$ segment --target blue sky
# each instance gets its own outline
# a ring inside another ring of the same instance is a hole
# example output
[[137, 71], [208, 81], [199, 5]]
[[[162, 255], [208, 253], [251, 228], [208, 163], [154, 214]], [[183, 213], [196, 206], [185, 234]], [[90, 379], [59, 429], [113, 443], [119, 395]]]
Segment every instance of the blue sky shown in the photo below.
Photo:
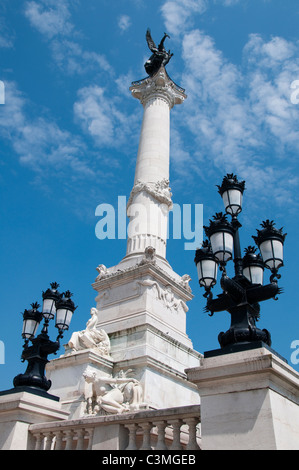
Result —
[[[96, 206], [105, 202], [116, 206], [118, 196], [129, 196], [133, 183], [142, 113], [141, 103], [131, 97], [129, 90], [131, 82], [145, 77], [144, 63], [150, 55], [145, 39], [145, 31], [149, 26], [157, 43], [166, 30], [172, 38], [166, 43], [174, 55], [166, 70], [176, 83], [185, 88], [188, 98], [184, 104], [175, 108], [171, 115], [171, 185], [174, 202], [178, 204], [204, 204], [204, 224], [214, 213], [222, 210], [222, 202], [216, 188], [226, 173], [234, 173], [246, 181], [241, 238], [243, 248], [253, 243], [251, 237], [264, 219], [275, 220], [288, 234], [285, 247], [285, 263], [280, 284], [285, 289], [278, 302], [271, 300], [262, 304], [259, 327], [271, 330], [274, 349], [291, 362], [291, 343], [299, 338], [299, 321], [296, 297], [298, 209], [299, 96], [295, 81], [299, 79], [298, 0], [113, 0], [2, 0], [0, 8], [0, 79], [5, 85], [5, 104], [0, 106], [0, 154], [1, 228], [0, 232], [1, 298], [1, 321], [0, 340], [5, 344], [5, 364], [0, 365], [0, 389], [11, 388], [14, 375], [24, 371], [25, 365], [20, 362], [23, 342], [21, 338], [22, 312], [32, 302], [41, 300], [41, 293], [53, 281], [60, 282], [62, 290], [71, 289], [78, 307], [65, 343], [72, 332], [85, 328], [96, 294], [91, 287], [99, 264], [114, 266], [124, 257], [126, 248], [126, 240], [100, 240], [95, 236]], [[184, 240], [169, 239], [166, 258], [178, 273], [191, 275], [194, 298], [187, 314], [187, 330], [195, 349], [201, 352], [218, 348], [217, 333], [229, 329], [230, 317], [226, 312], [216, 314], [211, 318], [203, 313], [204, 301], [197, 282], [193, 251], [184, 250]], [[55, 339], [56, 331], [53, 326], [49, 332]], [[298, 370], [299, 364], [290, 364]]]

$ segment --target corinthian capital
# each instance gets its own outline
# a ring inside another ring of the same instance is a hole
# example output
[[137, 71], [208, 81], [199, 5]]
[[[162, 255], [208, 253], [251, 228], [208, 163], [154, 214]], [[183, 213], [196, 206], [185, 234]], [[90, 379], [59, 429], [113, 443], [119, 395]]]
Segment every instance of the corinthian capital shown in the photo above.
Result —
[[156, 74], [152, 76], [139, 81], [133, 82], [130, 90], [133, 96], [134, 97], [140, 100], [143, 105], [144, 105], [149, 101], [155, 98], [159, 98], [167, 102], [171, 110], [174, 105], [183, 103], [183, 102], [187, 97], [184, 89], [175, 84], [171, 79], [167, 73], [163, 65]]

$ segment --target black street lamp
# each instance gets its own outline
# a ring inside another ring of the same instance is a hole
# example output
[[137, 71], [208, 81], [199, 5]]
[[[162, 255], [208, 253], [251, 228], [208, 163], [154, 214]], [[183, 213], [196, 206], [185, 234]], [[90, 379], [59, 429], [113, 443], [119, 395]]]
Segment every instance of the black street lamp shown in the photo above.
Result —
[[[60, 347], [59, 339], [63, 337], [64, 331], [68, 330], [74, 312], [77, 308], [71, 299], [72, 295], [69, 291], [61, 294], [57, 290], [59, 286], [57, 283], [52, 283], [51, 288], [42, 294], [43, 300], [43, 305], [42, 312], [39, 311], [40, 306], [37, 302], [32, 304], [30, 310], [25, 310], [23, 314], [23, 325], [22, 336], [25, 341], [23, 347], [22, 362], [28, 361], [28, 365], [24, 374], [20, 374], [15, 377], [13, 383], [16, 390], [23, 388], [43, 393], [47, 393], [51, 386], [51, 381], [46, 378], [45, 373], [45, 367], [48, 362], [48, 355], [52, 354], [56, 354]], [[48, 335], [49, 322], [55, 318], [56, 314], [56, 320], [55, 325], [59, 332], [56, 341], [51, 341]], [[42, 320], [44, 320], [44, 324], [41, 332], [36, 338], [35, 335], [38, 327]], [[32, 345], [28, 345], [31, 340]]]
[[[222, 197], [226, 214], [218, 213], [210, 221], [210, 225], [204, 228], [208, 240], [204, 242], [202, 248], [196, 251], [195, 261], [198, 272], [200, 286], [205, 288], [207, 301], [205, 309], [211, 317], [215, 312], [228, 311], [231, 316], [231, 324], [228, 331], [219, 333], [218, 339], [222, 352], [231, 352], [243, 348], [252, 347], [254, 343], [262, 343], [271, 346], [271, 334], [266, 330], [257, 328], [256, 324], [260, 316], [260, 302], [273, 298], [277, 301], [277, 295], [281, 293], [282, 289], [278, 287], [277, 280], [281, 277], [278, 273], [279, 268], [283, 266], [283, 246], [286, 235], [282, 233], [282, 229], [276, 229], [273, 221], [267, 220], [261, 224], [262, 228], [253, 238], [260, 250], [261, 254], [257, 253], [257, 248], [249, 246], [245, 251], [245, 257], [242, 256], [240, 243], [239, 230], [242, 226], [237, 218], [241, 212], [245, 182], [239, 182], [236, 176], [231, 173], [223, 178], [222, 187], [218, 186], [219, 192]], [[217, 277], [217, 264], [222, 272], [220, 283], [223, 292], [214, 299], [211, 290], [216, 285]], [[226, 265], [232, 258], [234, 262], [234, 278], [229, 278], [226, 271]], [[263, 286], [264, 268], [271, 270], [270, 283]], [[231, 223], [227, 219], [227, 215], [231, 215]]]
[[205, 241], [202, 245], [202, 249], [198, 249], [196, 252], [195, 262], [197, 267], [199, 282], [201, 286], [205, 287], [206, 291], [205, 297], [208, 295], [212, 287], [216, 284], [217, 280], [217, 273], [219, 262], [213, 253], [211, 245], [209, 241]]

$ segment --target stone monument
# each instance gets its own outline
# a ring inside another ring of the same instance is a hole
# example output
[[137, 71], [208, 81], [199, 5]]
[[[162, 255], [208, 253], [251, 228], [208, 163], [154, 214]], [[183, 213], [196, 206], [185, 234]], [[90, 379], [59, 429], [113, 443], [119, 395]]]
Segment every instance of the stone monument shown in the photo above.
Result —
[[[122, 413], [130, 409], [144, 407], [156, 409], [199, 404], [199, 396], [196, 386], [187, 379], [185, 369], [199, 366], [200, 354], [193, 350], [192, 342], [186, 333], [187, 302], [192, 299], [188, 275], [180, 275], [174, 272], [166, 258], [166, 247], [168, 214], [172, 204], [172, 195], [169, 185], [170, 135], [170, 111], [175, 105], [182, 104], [187, 97], [184, 90], [173, 82], [166, 71], [165, 66], [173, 55], [165, 50], [164, 43], [168, 36], [166, 33], [157, 48], [148, 29], [146, 36], [148, 46], [153, 54], [144, 66], [149, 76], [132, 84], [129, 91], [142, 104], [144, 111], [133, 187], [127, 203], [127, 215], [129, 219], [126, 256], [115, 266], [106, 268], [102, 263], [97, 267], [98, 275], [93, 285], [96, 292], [96, 308], [91, 309], [91, 318], [83, 331], [74, 333], [63, 356], [50, 362], [47, 368], [47, 375], [52, 381], [52, 392], [59, 396], [72, 418], [91, 413]], [[93, 383], [93, 391], [89, 388]]]

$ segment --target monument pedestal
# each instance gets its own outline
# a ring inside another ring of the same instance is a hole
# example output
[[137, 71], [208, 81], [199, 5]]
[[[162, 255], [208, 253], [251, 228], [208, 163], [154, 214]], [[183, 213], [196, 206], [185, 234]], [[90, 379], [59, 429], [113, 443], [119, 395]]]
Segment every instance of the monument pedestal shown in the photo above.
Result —
[[201, 355], [193, 350], [192, 343], [186, 333], [186, 303], [192, 296], [187, 280], [174, 273], [168, 265], [168, 273], [166, 269], [167, 265], [160, 266], [158, 260], [145, 260], [142, 255], [139, 260], [134, 259], [104, 271], [93, 285], [98, 293], [96, 310], [92, 308], [94, 329], [88, 331], [90, 336], [104, 330], [110, 339], [109, 355], [103, 356], [95, 349], [84, 349], [80, 351], [73, 351], [67, 348], [64, 355], [49, 362], [47, 366], [47, 376], [52, 382], [51, 392], [59, 396], [63, 405], [70, 413], [73, 419], [86, 415], [87, 409], [88, 386], [84, 378], [85, 372], [96, 373], [97, 377], [117, 377], [126, 372], [142, 386], [142, 407], [158, 409], [199, 404], [199, 397], [197, 387], [187, 380], [185, 369], [198, 366]]
[[61, 405], [69, 414], [69, 419], [76, 419], [88, 414], [87, 404], [87, 399], [92, 396], [91, 386], [85, 380], [84, 375], [86, 372], [95, 373], [103, 377], [110, 377], [113, 373], [113, 362], [110, 357], [104, 357], [93, 350], [87, 349], [70, 354], [67, 353], [59, 358], [50, 361], [47, 365], [47, 376], [52, 382], [51, 390], [60, 397]]
[[202, 450], [299, 450], [299, 374], [283, 360], [265, 348], [203, 358], [200, 367], [186, 371], [189, 380], [197, 385], [201, 399], [202, 441]]

